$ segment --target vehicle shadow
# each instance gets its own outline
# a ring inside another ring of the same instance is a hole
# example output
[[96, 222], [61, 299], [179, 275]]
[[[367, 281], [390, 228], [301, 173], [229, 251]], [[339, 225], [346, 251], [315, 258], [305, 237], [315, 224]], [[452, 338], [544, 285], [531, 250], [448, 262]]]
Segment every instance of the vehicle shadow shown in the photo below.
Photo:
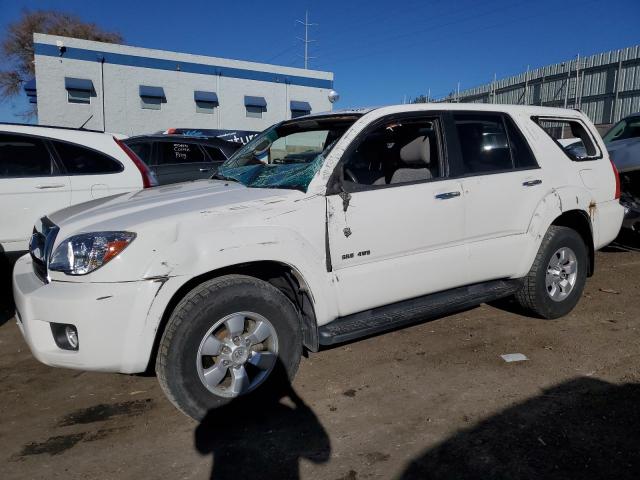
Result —
[[498, 479], [502, 480], [531, 479], [557, 480], [614, 478], [619, 480], [640, 478], [640, 410], [637, 406], [640, 401], [640, 384], [616, 385], [590, 378], [577, 378], [546, 390], [541, 394], [491, 417], [472, 428], [460, 432], [413, 460], [401, 476], [401, 480], [426, 479]]
[[328, 462], [331, 452], [330, 440], [327, 433], [312, 410], [297, 394], [288, 380], [280, 363], [273, 372], [272, 386], [269, 390], [237, 398], [226, 405], [209, 411], [195, 431], [195, 447], [202, 455], [213, 454], [211, 478], [218, 480], [250, 478], [299, 479], [299, 460], [303, 458], [318, 464]]
[[16, 261], [23, 253], [5, 253], [0, 246], [0, 326], [1, 326], [11, 319], [15, 313], [15, 308], [12, 290], [12, 275], [13, 267]]
[[622, 230], [619, 234], [617, 238], [611, 244], [607, 246], [602, 249], [603, 252], [619, 252], [640, 251], [640, 234], [634, 233], [626, 230]]

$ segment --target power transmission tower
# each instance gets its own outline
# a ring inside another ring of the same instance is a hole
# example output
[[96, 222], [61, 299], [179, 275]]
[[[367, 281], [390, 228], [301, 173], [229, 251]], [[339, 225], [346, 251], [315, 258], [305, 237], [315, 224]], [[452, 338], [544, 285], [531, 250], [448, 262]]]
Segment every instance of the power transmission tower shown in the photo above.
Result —
[[296, 22], [302, 24], [305, 28], [305, 34], [304, 39], [299, 37], [298, 38], [304, 45], [304, 68], [308, 70], [308, 63], [310, 59], [317, 58], [315, 57], [309, 56], [308, 49], [309, 44], [316, 41], [309, 39], [308, 34], [309, 27], [319, 25], [314, 23], [309, 23], [309, 16], [308, 9], [305, 13], [305, 21], [300, 20], [296, 20]]

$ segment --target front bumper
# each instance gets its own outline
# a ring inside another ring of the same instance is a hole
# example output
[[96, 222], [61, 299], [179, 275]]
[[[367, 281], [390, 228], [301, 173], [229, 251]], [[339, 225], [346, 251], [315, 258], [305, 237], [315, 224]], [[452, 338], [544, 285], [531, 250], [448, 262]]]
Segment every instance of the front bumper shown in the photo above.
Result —
[[[34, 356], [46, 365], [78, 369], [130, 373], [142, 372], [146, 369], [151, 353], [156, 324], [149, 325], [148, 314], [163, 283], [148, 280], [116, 283], [65, 282], [55, 281], [45, 284], [34, 274], [30, 255], [25, 255], [16, 262], [13, 274], [13, 290], [18, 324]], [[73, 351], [60, 349], [56, 344], [51, 331], [50, 322], [76, 325], [80, 349]]]

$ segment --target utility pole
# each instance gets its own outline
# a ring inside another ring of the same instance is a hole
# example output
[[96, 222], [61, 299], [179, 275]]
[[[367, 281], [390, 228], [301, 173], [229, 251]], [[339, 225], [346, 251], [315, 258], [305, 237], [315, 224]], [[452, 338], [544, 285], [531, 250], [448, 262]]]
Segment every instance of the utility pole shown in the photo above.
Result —
[[580, 59], [580, 55], [578, 54], [576, 62], [576, 81], [575, 88], [574, 109], [576, 109], [580, 108], [578, 103], [579, 87], [579, 77]]
[[523, 98], [523, 105], [528, 105], [528, 98], [529, 88], [528, 90], [529, 82], [529, 75], [530, 67], [528, 64], [525, 78], [525, 82]]
[[310, 59], [315, 58], [309, 56], [308, 49], [309, 43], [315, 42], [315, 40], [309, 40], [308, 33], [309, 27], [319, 25], [314, 23], [309, 23], [309, 16], [308, 9], [305, 13], [305, 20], [304, 22], [300, 20], [296, 20], [296, 22], [302, 24], [305, 28], [305, 34], [304, 39], [299, 37], [298, 38], [304, 45], [304, 68], [308, 70], [308, 63]]
[[492, 102], [491, 103], [495, 104], [496, 102], [497, 79], [497, 73], [494, 73], [494, 77], [493, 78], [491, 94], [492, 98]]

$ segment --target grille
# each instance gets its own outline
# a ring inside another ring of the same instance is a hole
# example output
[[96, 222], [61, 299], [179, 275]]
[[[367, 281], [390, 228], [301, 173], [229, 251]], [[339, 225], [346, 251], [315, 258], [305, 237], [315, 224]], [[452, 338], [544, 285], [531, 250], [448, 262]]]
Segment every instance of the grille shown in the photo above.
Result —
[[46, 217], [43, 217], [34, 227], [32, 236], [29, 245], [29, 250], [32, 260], [33, 268], [34, 272], [43, 282], [48, 283], [48, 273], [47, 266], [52, 252], [52, 248], [56, 238], [59, 228]]

